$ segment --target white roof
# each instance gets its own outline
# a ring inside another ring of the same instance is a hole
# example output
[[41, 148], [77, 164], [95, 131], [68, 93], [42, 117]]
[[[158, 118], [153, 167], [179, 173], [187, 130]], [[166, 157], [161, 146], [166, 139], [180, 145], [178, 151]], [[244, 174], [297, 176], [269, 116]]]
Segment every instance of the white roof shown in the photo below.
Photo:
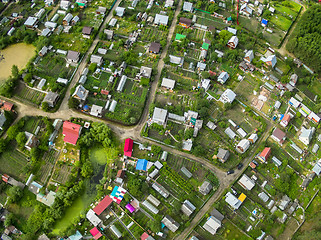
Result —
[[269, 200], [269, 196], [264, 192], [262, 192], [258, 194], [258, 196], [263, 202], [267, 202]]
[[245, 174], [243, 174], [243, 175], [238, 182], [241, 186], [248, 190], [252, 190], [255, 185], [255, 182]]
[[276, 101], [274, 107], [275, 109], [279, 109], [281, 105], [281, 102], [280, 101]]
[[56, 82], [61, 83], [66, 85], [68, 83], [68, 79], [61, 78], [59, 77]]
[[120, 17], [122, 17], [124, 14], [125, 10], [126, 9], [122, 7], [118, 7], [114, 10], [116, 11], [116, 15]]
[[142, 205], [148, 209], [148, 210], [154, 214], [156, 214], [160, 211], [153, 205], [148, 201], [146, 199], [143, 203], [142, 201]]
[[233, 28], [229, 27], [227, 27], [227, 31], [230, 32], [235, 35], [237, 34], [237, 30]]
[[232, 36], [228, 42], [229, 43], [234, 43], [234, 46], [237, 47], [239, 41], [237, 36]]
[[114, 27], [116, 25], [117, 21], [117, 19], [116, 18], [112, 18], [109, 23], [109, 27], [110, 26]]
[[250, 145], [250, 141], [247, 139], [243, 139], [237, 144], [236, 148], [239, 152], [243, 153], [248, 149]]
[[236, 135], [233, 130], [232, 131], [230, 127], [228, 127], [224, 132], [232, 139], [234, 139]]
[[253, 133], [254, 134], [251, 134], [249, 138], [248, 139], [248, 140], [252, 140], [254, 144], [256, 142], [258, 138], [257, 134]]
[[161, 85], [161, 86], [169, 89], [173, 89], [175, 85], [175, 83], [176, 81], [171, 79], [165, 78], [163, 78]]
[[154, 20], [154, 24], [168, 25], [166, 24], [168, 24], [168, 21], [169, 17], [165, 15], [157, 14], [156, 15]]
[[316, 114], [313, 112], [312, 112], [308, 115], [308, 119], [313, 120], [317, 122], [321, 121], [320, 120], [320, 117]]
[[57, 24], [58, 23], [52, 22], [47, 21], [46, 23], [45, 21], [45, 27], [50, 28], [56, 28]]
[[167, 110], [156, 107], [154, 109], [152, 120], [155, 121], [165, 123], [166, 121], [168, 111]]
[[91, 110], [90, 115], [98, 117], [98, 114], [99, 116], [102, 112], [103, 107], [93, 104], [91, 108]]
[[219, 100], [224, 103], [232, 103], [234, 100], [236, 96], [236, 95], [232, 90], [228, 89], [226, 89], [224, 93], [221, 95]]
[[240, 136], [244, 138], [245, 136], [246, 138], [247, 133], [241, 128], [240, 127], [237, 131], [237, 132]]
[[86, 217], [94, 226], [97, 226], [101, 221], [99, 217], [97, 216], [96, 216], [95, 212], [91, 209], [87, 212]]
[[226, 199], [225, 197], [225, 202], [229, 204], [233, 209], [238, 209], [241, 205], [243, 203], [230, 192], [229, 192], [225, 195]]
[[193, 3], [189, 2], [184, 2], [183, 6], [183, 10], [189, 12], [191, 12], [193, 9]]
[[293, 97], [291, 97], [289, 101], [289, 104], [296, 108], [298, 108], [300, 105], [302, 103]]
[[161, 169], [163, 166], [164, 165], [160, 162], [158, 161], [157, 160], [154, 164], [156, 168]]
[[27, 17], [29, 18], [25, 21], [24, 25], [29, 26], [34, 26], [38, 20], [36, 17]]
[[157, 198], [150, 194], [147, 198], [147, 200], [148, 200], [156, 206], [156, 207], [159, 206], [160, 202], [161, 203]]
[[218, 78], [218, 81], [222, 83], [223, 84], [228, 80], [229, 76], [230, 75], [226, 72], [225, 71], [221, 72], [221, 73]]
[[204, 223], [203, 228], [209, 232], [213, 235], [215, 234], [217, 230], [221, 227], [221, 221], [220, 221], [213, 216], [210, 216], [207, 220], [205, 224]]
[[127, 79], [127, 77], [128, 76], [124, 75], [122, 76], [117, 88], [117, 91], [121, 92], [122, 91]]
[[111, 103], [110, 108], [109, 106], [109, 111], [114, 112], [115, 108], [117, 104], [117, 101], [113, 100]]

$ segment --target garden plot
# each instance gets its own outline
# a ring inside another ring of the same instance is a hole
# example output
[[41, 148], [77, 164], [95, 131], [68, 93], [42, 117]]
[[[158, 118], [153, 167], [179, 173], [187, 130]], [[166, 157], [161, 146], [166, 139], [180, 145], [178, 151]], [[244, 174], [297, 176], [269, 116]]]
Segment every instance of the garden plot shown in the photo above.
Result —
[[68, 180], [70, 174], [73, 167], [67, 164], [62, 162], [58, 162], [55, 167], [52, 177], [52, 181], [53, 181], [57, 182], [61, 184], [65, 184]]
[[22, 101], [26, 101], [32, 104], [36, 105], [40, 105], [42, 101], [46, 94], [42, 92], [32, 89], [28, 87], [23, 83], [20, 83], [17, 91], [15, 97]]
[[228, 26], [228, 24], [224, 23], [222, 19], [217, 18], [213, 17], [210, 15], [205, 13], [197, 12], [197, 23], [202, 25], [209, 26], [207, 27], [212, 26], [218, 29], [222, 29]]
[[292, 23], [292, 21], [285, 17], [280, 14], [274, 14], [270, 21], [274, 24], [279, 28], [284, 31], [288, 31], [288, 30]]
[[162, 40], [166, 39], [167, 37], [168, 32], [166, 31], [162, 31], [157, 28], [149, 27], [144, 27], [140, 35], [140, 40], [147, 42], [159, 42]]
[[46, 184], [49, 179], [51, 172], [59, 155], [59, 154], [60, 153], [53, 149], [49, 150], [51, 151], [45, 153], [43, 157], [44, 162], [42, 166], [41, 167], [39, 174], [38, 172], [40, 182], [44, 185]]
[[63, 134], [59, 133], [58, 137], [55, 142], [55, 146], [58, 151], [60, 151], [60, 154], [58, 160], [59, 162], [63, 162], [71, 164], [73, 164], [79, 160], [79, 156], [80, 152], [74, 145], [67, 143], [66, 144], [63, 140], [64, 137]]
[[41, 121], [41, 119], [36, 117], [29, 117], [25, 122], [25, 124], [23, 130], [34, 134], [36, 130], [36, 128], [40, 125]]
[[112, 86], [112, 83], [108, 83], [109, 78], [111, 75], [112, 74], [103, 71], [97, 78], [91, 75], [88, 76], [85, 84], [85, 88], [91, 90], [98, 87], [99, 89], [103, 89], [108, 88]]
[[122, 37], [122, 36], [127, 37], [133, 32], [137, 29], [137, 24], [139, 23], [127, 21], [119, 17], [114, 17], [118, 20], [117, 23], [117, 27], [115, 31], [114, 30], [114, 34], [118, 35]]
[[26, 175], [26, 170], [25, 168], [28, 164], [27, 156], [23, 153], [18, 150], [11, 144], [9, 148], [9, 149], [1, 154], [0, 159], [0, 169], [1, 173], [5, 173], [11, 176], [17, 180], [22, 181], [24, 182], [27, 176]]

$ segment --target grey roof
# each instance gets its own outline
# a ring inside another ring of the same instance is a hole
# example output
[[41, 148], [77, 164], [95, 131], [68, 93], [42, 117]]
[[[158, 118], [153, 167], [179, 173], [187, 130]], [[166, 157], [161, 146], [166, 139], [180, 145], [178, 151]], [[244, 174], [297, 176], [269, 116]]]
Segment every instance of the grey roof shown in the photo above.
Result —
[[150, 44], [149, 51], [157, 53], [160, 51], [161, 45], [160, 43], [153, 42]]
[[281, 200], [279, 207], [283, 212], [287, 207], [291, 200], [287, 195], [284, 195]]
[[43, 29], [43, 31], [41, 32], [41, 36], [45, 36], [45, 37], [49, 35], [51, 31], [50, 30], [49, 28], [47, 28]]
[[169, 55], [170, 61], [171, 63], [176, 64], [182, 64], [184, 62], [184, 58], [175, 56], [173, 55]]
[[205, 180], [202, 185], [201, 185], [199, 189], [200, 193], [204, 194], [202, 195], [207, 195], [212, 189], [213, 188], [210, 182], [206, 180]]
[[197, 67], [195, 67], [201, 71], [204, 71], [206, 68], [206, 64], [202, 62], [198, 62], [197, 65]]
[[140, 70], [140, 74], [142, 77], [149, 78], [151, 77], [152, 70], [153, 69], [148, 67], [142, 66], [141, 66]]
[[77, 61], [78, 61], [80, 53], [75, 51], [69, 50], [68, 49], [67, 58], [68, 60]]
[[24, 25], [27, 26], [32, 26], [33, 27], [38, 21], [39, 20], [35, 17], [27, 17], [29, 18], [25, 21]]
[[227, 134], [231, 139], [234, 139], [236, 135], [234, 131], [229, 127], [224, 131], [226, 135]]
[[117, 19], [116, 18], [112, 18], [109, 23], [109, 27], [110, 26], [114, 27], [116, 25], [117, 21]]
[[196, 208], [189, 200], [185, 200], [183, 203], [181, 208], [182, 212], [188, 216], [189, 216], [194, 212]]
[[255, 185], [255, 181], [253, 180], [245, 174], [244, 173], [238, 182], [244, 189], [248, 190], [252, 190]]
[[267, 202], [269, 200], [269, 196], [264, 192], [262, 192], [258, 194], [258, 196], [263, 202]]
[[142, 205], [148, 209], [148, 210], [154, 214], [157, 214], [159, 211], [156, 207], [152, 205], [149, 201], [146, 200], [142, 202]]
[[115, 109], [117, 104], [117, 101], [113, 100], [111, 103], [110, 108], [109, 106], [109, 111], [114, 112]]
[[75, 91], [72, 96], [84, 101], [87, 98], [89, 91], [85, 89], [82, 85], [78, 85], [75, 90]]
[[249, 63], [250, 62], [253, 60], [254, 56], [253, 50], [248, 50], [250, 51], [247, 51], [244, 58], [248, 59], [247, 58], [249, 59]]
[[40, 54], [44, 56], [48, 51], [48, 49], [45, 45], [44, 48], [43, 46], [39, 53]]
[[68, 23], [72, 20], [73, 16], [71, 13], [69, 13], [64, 17], [63, 21], [66, 21]]
[[43, 100], [43, 102], [47, 102], [48, 103], [50, 107], [54, 107], [54, 106], [56, 102], [59, 97], [59, 94], [54, 92], [51, 92], [51, 91], [47, 93]]
[[211, 216], [213, 216], [220, 221], [222, 221], [224, 219], [224, 215], [220, 213], [217, 209], [214, 208], [210, 213]]
[[321, 165], [318, 161], [314, 166], [312, 170], [312, 172], [313, 172], [319, 176], [321, 172]]
[[116, 10], [116, 15], [120, 17], [122, 17], [124, 15], [125, 9], [126, 8], [120, 7], [116, 7], [115, 12]]
[[152, 188], [155, 190], [165, 198], [169, 197], [169, 193], [164, 187], [159, 184], [155, 182], [154, 184], [153, 182]]
[[121, 232], [118, 230], [116, 226], [112, 225], [111, 224], [110, 229], [114, 234], [115, 234], [117, 238], [121, 238], [122, 236]]
[[241, 205], [243, 203], [230, 192], [228, 192], [225, 196], [225, 202], [229, 204], [233, 209], [238, 209]]
[[79, 15], [78, 17], [77, 15], [73, 17], [72, 21], [74, 24], [78, 22], [80, 20]]
[[103, 59], [101, 56], [95, 55], [91, 55], [90, 61], [92, 62], [90, 63], [97, 63], [97, 65], [100, 65], [102, 63]]
[[157, 14], [156, 15], [154, 20], [154, 24], [168, 25], [166, 24], [168, 24], [168, 21], [169, 17], [165, 15]]
[[184, 2], [183, 7], [183, 11], [191, 12], [193, 9], [193, 3], [189, 2]]
[[221, 72], [221, 73], [218, 78], [218, 81], [223, 84], [228, 80], [229, 76], [230, 75], [226, 72], [225, 71]]
[[149, 201], [156, 206], [156, 207], [160, 205], [161, 202], [155, 197], [154, 196], [150, 194], [147, 198], [148, 202]]
[[165, 124], [167, 117], [168, 110], [167, 112], [167, 110], [156, 107], [154, 109], [152, 120], [161, 124]]
[[178, 223], [172, 218], [168, 215], [167, 215], [163, 218], [162, 222], [170, 231], [174, 232], [179, 228], [180, 224]]
[[218, 151], [217, 158], [222, 159], [224, 161], [225, 161], [229, 158], [230, 154], [229, 151], [221, 148], [219, 148]]
[[281, 161], [277, 158], [274, 156], [272, 158], [273, 163], [278, 167], [280, 167], [282, 165], [282, 161]]

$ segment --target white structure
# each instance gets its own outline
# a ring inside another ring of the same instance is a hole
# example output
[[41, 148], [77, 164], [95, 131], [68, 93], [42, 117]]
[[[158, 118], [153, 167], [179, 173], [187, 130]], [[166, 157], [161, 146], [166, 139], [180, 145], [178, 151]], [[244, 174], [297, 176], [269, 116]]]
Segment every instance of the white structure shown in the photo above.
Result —
[[161, 84], [162, 85], [160, 86], [168, 89], [173, 90], [173, 89], [175, 85], [176, 81], [171, 79], [165, 78], [164, 77]]
[[154, 110], [152, 118], [152, 122], [161, 125], [165, 126], [167, 122], [167, 118], [168, 112], [167, 110], [155, 107]]
[[227, 203], [235, 210], [239, 208], [241, 205], [243, 203], [230, 192], [228, 192], [225, 196], [225, 202]]
[[204, 223], [203, 228], [213, 235], [216, 234], [217, 230], [222, 226], [221, 221], [217, 219], [213, 216], [210, 216], [207, 220], [205, 224]]
[[228, 46], [229, 47], [233, 49], [235, 49], [237, 46], [239, 41], [237, 36], [232, 36], [228, 42], [227, 44]]
[[221, 101], [223, 103], [232, 103], [234, 100], [236, 96], [236, 94], [230, 89], [226, 89], [224, 93], [220, 96], [219, 101]]
[[154, 20], [154, 24], [157, 25], [163, 25], [167, 26], [169, 17], [165, 15], [157, 14], [156, 15]]
[[254, 133], [253, 134], [252, 133], [248, 139], [252, 144], [256, 142], [258, 139], [258, 135]]
[[308, 144], [311, 142], [313, 134], [314, 134], [315, 130], [315, 128], [313, 127], [309, 129], [307, 129], [303, 127], [301, 129], [301, 133], [299, 137], [299, 140], [306, 145], [310, 145]]
[[189, 216], [194, 212], [196, 208], [189, 200], [185, 200], [184, 203], [183, 203], [181, 208], [182, 212], [188, 216]]
[[227, 72], [223, 71], [219, 76], [217, 81], [221, 83], [222, 84], [223, 84], [228, 80], [229, 76], [229, 74]]
[[70, 5], [70, 2], [68, 1], [62, 0], [60, 3], [60, 8], [67, 11]]
[[244, 189], [248, 190], [252, 190], [255, 185], [255, 182], [245, 174], [243, 174], [243, 175], [238, 182], [240, 186], [241, 185]]
[[97, 226], [101, 221], [101, 219], [97, 216], [96, 216], [95, 212], [91, 209], [87, 212], [86, 217], [94, 226]]
[[91, 110], [90, 115], [98, 117], [100, 117], [102, 113], [103, 107], [93, 104], [91, 108]]
[[184, 2], [183, 7], [183, 11], [190, 12], [194, 11], [193, 10], [193, 4], [190, 2]]
[[154, 214], [157, 214], [159, 211], [156, 207], [152, 205], [149, 201], [145, 200], [146, 201], [142, 202], [142, 205], [148, 209], [148, 210]]
[[122, 7], [118, 7], [114, 10], [116, 11], [116, 15], [120, 17], [123, 17], [125, 10], [126, 9]]
[[243, 139], [237, 144], [236, 149], [238, 152], [243, 153], [247, 151], [250, 145], [250, 141], [247, 139]]
[[110, 108], [109, 106], [109, 111], [112, 112], [114, 112], [117, 104], [117, 101], [113, 100], [111, 103]]
[[120, 92], [122, 91], [127, 79], [127, 76], [124, 75], [122, 76], [117, 88], [117, 91]]

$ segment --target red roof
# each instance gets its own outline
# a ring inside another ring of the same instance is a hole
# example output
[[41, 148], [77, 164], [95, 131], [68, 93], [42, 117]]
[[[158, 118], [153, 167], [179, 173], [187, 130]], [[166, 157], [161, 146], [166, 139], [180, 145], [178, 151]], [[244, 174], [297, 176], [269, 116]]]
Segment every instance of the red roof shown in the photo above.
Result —
[[102, 89], [101, 92], [101, 94], [106, 95], [110, 94], [109, 93], [109, 91]]
[[145, 240], [150, 236], [145, 232], [141, 235], [140, 239], [143, 240]]
[[13, 107], [13, 104], [9, 102], [4, 102], [2, 108], [2, 109], [7, 111], [11, 111]]
[[92, 210], [98, 215], [100, 215], [106, 208], [110, 206], [113, 201], [107, 194], [103, 200], [98, 203], [98, 205]]
[[269, 156], [271, 152], [271, 148], [266, 147], [262, 152], [261, 151], [260, 157], [265, 159], [266, 160]]
[[94, 238], [95, 239], [99, 239], [102, 235], [97, 228], [98, 227], [94, 227], [94, 228], [90, 230], [90, 232]]
[[74, 145], [76, 145], [77, 141], [78, 140], [81, 128], [81, 126], [77, 124], [67, 121], [66, 120], [63, 124], [63, 135], [65, 136], [64, 138], [64, 142], [70, 143]]
[[3, 174], [2, 176], [2, 180], [7, 183], [10, 177], [6, 174]]
[[128, 137], [125, 141], [124, 151], [124, 155], [130, 157], [132, 156], [133, 144], [133, 140], [129, 138]]
[[124, 178], [125, 172], [124, 170], [119, 170], [117, 173], [117, 177], [120, 178]]

